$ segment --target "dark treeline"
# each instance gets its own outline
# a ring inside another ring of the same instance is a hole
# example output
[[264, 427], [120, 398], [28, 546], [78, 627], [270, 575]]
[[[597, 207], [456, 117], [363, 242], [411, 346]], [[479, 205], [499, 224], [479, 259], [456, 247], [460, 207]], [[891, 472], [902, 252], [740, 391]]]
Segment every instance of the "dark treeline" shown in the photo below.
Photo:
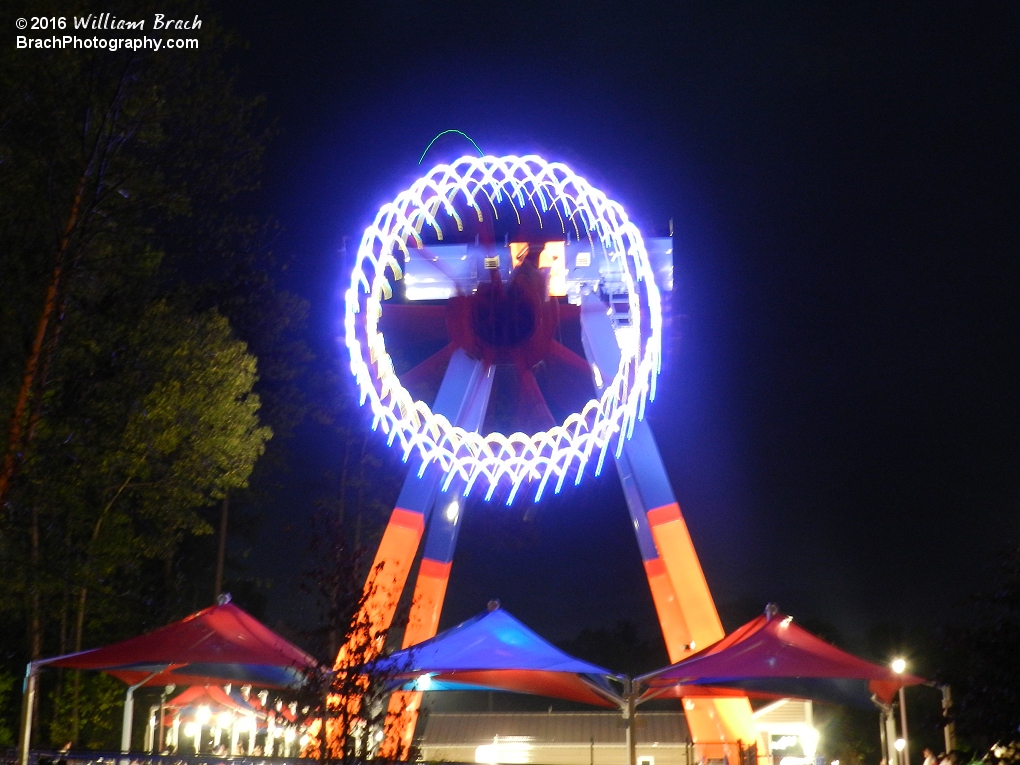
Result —
[[[309, 409], [298, 382], [312, 355], [302, 339], [305, 302], [273, 286], [272, 222], [252, 214], [263, 153], [272, 134], [260, 99], [240, 93], [223, 58], [231, 39], [196, 2], [148, 4], [20, 3], [14, 16], [112, 14], [133, 19], [157, 11], [174, 17], [202, 16], [202, 52], [20, 51], [5, 47], [0, 64], [0, 411], [4, 427], [0, 468], [0, 708], [0, 746], [12, 744], [24, 664], [29, 660], [87, 648], [149, 630], [212, 602], [216, 527], [226, 502], [235, 518], [255, 515], [274, 490], [274, 473], [286, 459], [287, 438]], [[120, 684], [100, 676], [48, 673], [40, 714], [42, 739], [108, 746], [121, 697]], [[234, 590], [249, 591], [252, 610], [258, 610], [257, 594], [241, 569], [233, 568]]]

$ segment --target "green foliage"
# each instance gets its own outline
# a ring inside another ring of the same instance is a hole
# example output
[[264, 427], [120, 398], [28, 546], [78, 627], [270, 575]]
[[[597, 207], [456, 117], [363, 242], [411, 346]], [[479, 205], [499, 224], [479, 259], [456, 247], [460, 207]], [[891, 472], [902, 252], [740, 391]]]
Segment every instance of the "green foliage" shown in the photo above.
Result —
[[18, 684], [18, 678], [12, 673], [0, 670], [0, 748], [14, 747], [17, 737], [17, 731], [12, 722], [17, 704], [20, 699], [20, 688]]
[[123, 475], [125, 483], [135, 480], [143, 508], [164, 529], [175, 528], [171, 513], [204, 505], [231, 489], [244, 487], [254, 464], [271, 434], [270, 428], [258, 425], [259, 397], [251, 393], [256, 377], [256, 359], [248, 353], [244, 344], [234, 338], [226, 320], [213, 311], [198, 316], [180, 315], [164, 300], [149, 307], [134, 339], [138, 356], [128, 384], [142, 382], [138, 403], [127, 416], [121, 446], [103, 465], [111, 485]]
[[[64, 682], [54, 700], [54, 717], [50, 726], [50, 738], [52, 742], [61, 744], [71, 741], [78, 741], [80, 746], [93, 750], [110, 751], [119, 749], [123, 705], [125, 692], [123, 684], [105, 674], [78, 672], [78, 687], [72, 682]], [[74, 709], [81, 709], [79, 717], [75, 718]]]
[[[232, 41], [197, 0], [69, 0], [13, 0], [12, 16], [111, 14], [132, 19], [159, 12], [176, 17], [201, 16], [201, 55], [94, 51], [0, 51], [0, 284], [0, 414], [6, 455], [16, 455], [16, 473], [0, 509], [0, 617], [10, 626], [0, 645], [13, 664], [119, 639], [166, 622], [180, 587], [174, 564], [181, 546], [212, 531], [206, 509], [229, 493], [244, 491], [273, 431], [289, 432], [306, 410], [296, 391], [296, 377], [310, 354], [297, 338], [306, 309], [301, 301], [275, 289], [265, 269], [266, 223], [244, 213], [246, 196], [257, 188], [261, 159], [270, 130], [261, 122], [261, 100], [240, 95], [223, 59]], [[103, 708], [107, 680], [84, 677], [60, 686], [53, 743], [104, 741], [104, 718], [87, 715]], [[26, 393], [27, 404], [19, 415], [14, 402]]]
[[[148, 306], [135, 325], [118, 338], [113, 349], [97, 339], [80, 344], [62, 358], [58, 370], [68, 378], [88, 377], [88, 384], [64, 388], [50, 411], [55, 415], [40, 435], [39, 457], [31, 467], [37, 497], [44, 498], [56, 491], [65, 505], [82, 506], [90, 528], [103, 512], [110, 518], [125, 513], [147, 525], [154, 538], [146, 549], [148, 554], [158, 554], [183, 533], [209, 533], [208, 525], [193, 511], [243, 486], [271, 431], [258, 423], [259, 398], [250, 392], [256, 378], [256, 362], [243, 343], [235, 339], [225, 319], [212, 311], [197, 316], [161, 300]], [[62, 464], [74, 464], [73, 481], [55, 489], [47, 478]]]

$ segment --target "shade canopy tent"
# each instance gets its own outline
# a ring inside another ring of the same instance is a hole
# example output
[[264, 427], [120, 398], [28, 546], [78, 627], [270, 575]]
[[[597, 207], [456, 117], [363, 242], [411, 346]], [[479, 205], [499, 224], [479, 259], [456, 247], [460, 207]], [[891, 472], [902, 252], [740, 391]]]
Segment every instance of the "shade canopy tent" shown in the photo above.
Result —
[[186, 711], [190, 709], [205, 706], [223, 711], [255, 717], [260, 716], [265, 717], [265, 712], [236, 698], [217, 685], [191, 686], [176, 696], [167, 700], [165, 704], [166, 709], [178, 711]]
[[129, 749], [134, 690], [141, 686], [180, 685], [218, 685], [226, 683], [244, 683], [262, 687], [285, 688], [300, 685], [306, 675], [317, 670], [319, 666], [315, 659], [266, 627], [247, 613], [224, 598], [222, 602], [171, 624], [140, 636], [106, 646], [29, 663], [26, 677], [18, 760], [23, 764], [27, 763], [31, 732], [31, 715], [38, 671], [46, 666], [101, 671], [116, 677], [127, 684], [122, 732], [122, 752]]
[[682, 661], [636, 679], [645, 689], [644, 698], [685, 695], [680, 686], [709, 686], [740, 689], [745, 692], [843, 702], [869, 698], [872, 693], [887, 704], [900, 687], [923, 683], [924, 679], [908, 674], [898, 674], [890, 668], [866, 661], [832, 645], [795, 624], [792, 618], [770, 608], [762, 615], [739, 628], [718, 642]]
[[211, 685], [227, 683], [245, 683], [262, 687], [285, 688], [299, 685], [306, 674], [319, 666], [314, 658], [272, 631], [234, 604], [227, 602], [200, 611], [174, 623], [137, 637], [102, 647], [34, 662], [37, 668], [48, 666], [103, 671], [130, 685]]
[[608, 707], [619, 706], [619, 698], [609, 682], [618, 677], [608, 670], [568, 655], [539, 636], [503, 609], [494, 608], [423, 642], [372, 663], [373, 670], [392, 674], [394, 685], [407, 690], [497, 690], [532, 694]]

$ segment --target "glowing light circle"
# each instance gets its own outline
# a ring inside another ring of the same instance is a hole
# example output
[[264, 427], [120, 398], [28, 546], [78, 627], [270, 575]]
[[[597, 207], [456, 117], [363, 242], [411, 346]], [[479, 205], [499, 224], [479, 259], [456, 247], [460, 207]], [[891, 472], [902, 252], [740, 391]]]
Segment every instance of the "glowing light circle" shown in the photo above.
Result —
[[[444, 490], [459, 478], [466, 496], [478, 482], [487, 487], [487, 500], [502, 481], [510, 483], [508, 505], [525, 483], [537, 483], [536, 502], [551, 480], [558, 492], [569, 474], [578, 483], [592, 459], [599, 474], [613, 440], [618, 455], [654, 392], [661, 359], [661, 302], [640, 231], [629, 219], [622, 207], [561, 163], [550, 163], [535, 155], [463, 157], [448, 165], [439, 164], [381, 208], [362, 236], [345, 299], [345, 339], [362, 404], [371, 406], [374, 428], [381, 428], [391, 444], [398, 440], [405, 460], [416, 450], [422, 461], [420, 475], [434, 461], [446, 474]], [[595, 236], [610, 259], [622, 266], [618, 274], [628, 294], [631, 324], [615, 331], [622, 358], [614, 377], [582, 410], [567, 417], [561, 425], [533, 434], [475, 433], [454, 425], [421, 400], [414, 400], [398, 379], [378, 325], [384, 299], [391, 294], [391, 280], [401, 278], [403, 258], [410, 257], [410, 249], [423, 247], [421, 229], [428, 225], [441, 240], [444, 232], [437, 218], [441, 209], [462, 229], [462, 219], [453, 204], [460, 196], [481, 222], [483, 204], [498, 217], [496, 204], [508, 198], [517, 214], [529, 205], [542, 213], [556, 212], [564, 229], [570, 223], [579, 236]], [[643, 283], [644, 313], [639, 297], [638, 283]]]

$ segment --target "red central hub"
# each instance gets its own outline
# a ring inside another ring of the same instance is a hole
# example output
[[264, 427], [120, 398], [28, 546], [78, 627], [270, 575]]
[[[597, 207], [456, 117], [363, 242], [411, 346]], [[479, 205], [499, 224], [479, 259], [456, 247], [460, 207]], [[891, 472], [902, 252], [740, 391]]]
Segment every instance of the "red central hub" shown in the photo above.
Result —
[[503, 283], [497, 270], [490, 271], [490, 282], [480, 284], [473, 295], [452, 297], [447, 303], [447, 325], [452, 344], [487, 364], [514, 364], [523, 369], [531, 369], [546, 356], [558, 322], [558, 302], [547, 297], [546, 276], [528, 260], [514, 269], [508, 284]]

